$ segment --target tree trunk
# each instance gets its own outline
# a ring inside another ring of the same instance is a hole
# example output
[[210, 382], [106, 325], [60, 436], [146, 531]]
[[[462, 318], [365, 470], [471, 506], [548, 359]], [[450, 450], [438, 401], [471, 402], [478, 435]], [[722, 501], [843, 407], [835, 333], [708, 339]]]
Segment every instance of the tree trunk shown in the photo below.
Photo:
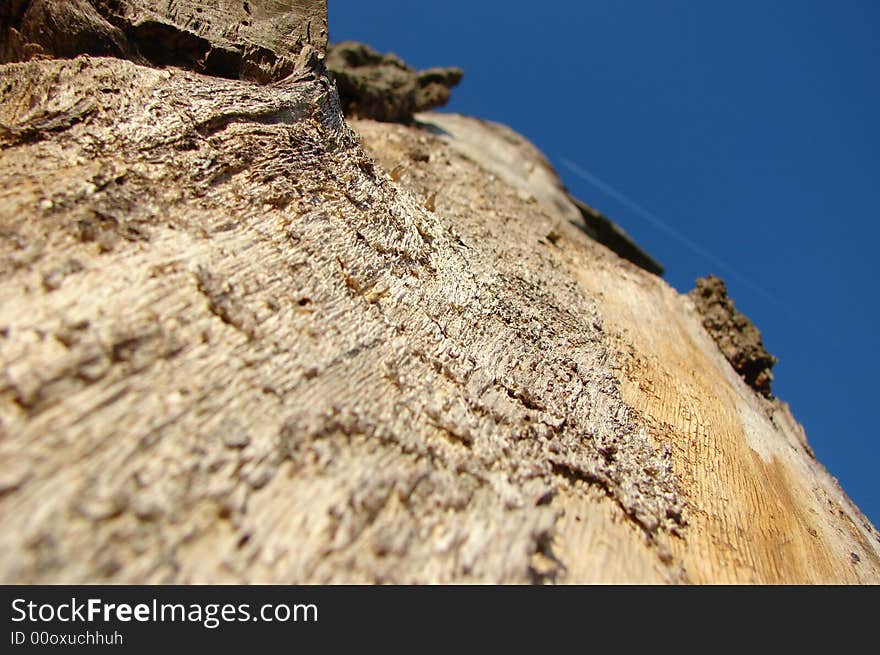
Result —
[[[25, 39], [0, 68], [0, 482], [0, 579], [4, 582], [243, 582], [880, 582], [880, 536], [817, 461], [784, 403], [758, 395], [737, 375], [704, 328], [692, 300], [593, 240], [569, 219], [581, 215], [540, 153], [506, 128], [458, 116], [423, 114], [413, 126], [342, 119], [336, 92], [308, 38], [283, 51], [271, 34], [255, 39], [218, 22], [200, 31], [178, 15], [159, 17], [181, 33], [173, 43], [209, 45], [172, 61], [158, 61], [130, 31], [141, 2], [79, 2], [103, 21], [103, 50], [85, 55]], [[326, 19], [323, 3], [291, 1], [275, 23], [285, 34]], [[65, 2], [14, 2], [2, 26], [21, 35], [25, 12], [63, 7]], [[242, 57], [216, 70], [205, 62], [221, 47]], [[277, 2], [250, 0], [254, 16]]]

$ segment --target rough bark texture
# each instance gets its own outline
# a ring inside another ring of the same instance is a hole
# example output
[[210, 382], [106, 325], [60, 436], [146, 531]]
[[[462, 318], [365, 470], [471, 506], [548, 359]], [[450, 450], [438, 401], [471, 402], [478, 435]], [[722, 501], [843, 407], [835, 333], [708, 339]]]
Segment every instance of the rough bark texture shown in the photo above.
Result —
[[247, 79], [265, 83], [283, 78], [294, 70], [297, 57], [305, 45], [323, 49], [327, 43], [326, 0], [11, 0], [0, 12], [0, 63], [50, 57], [73, 57], [81, 54], [122, 57], [159, 66], [175, 66], [223, 77]]
[[772, 368], [778, 360], [766, 350], [759, 330], [747, 317], [737, 310], [733, 301], [728, 295], [725, 283], [718, 276], [711, 275], [697, 280], [696, 288], [689, 293], [702, 318], [703, 325], [715, 341], [723, 354], [748, 385], [766, 397], [771, 397], [771, 384], [773, 380]]
[[456, 68], [433, 68], [423, 71], [418, 71], [408, 66], [394, 54], [380, 54], [364, 44], [350, 41], [331, 45], [327, 59], [327, 65], [335, 80], [345, 114], [350, 117], [359, 117], [392, 122], [411, 122], [415, 113], [446, 105], [450, 97], [451, 88], [457, 85], [463, 77], [463, 70]]
[[[344, 124], [335, 90], [313, 57], [281, 82], [265, 86], [114, 58], [80, 57], [68, 60], [37, 60], [0, 66], [0, 472], [0, 580], [7, 582], [873, 582], [880, 580], [880, 536], [812, 457], [802, 431], [783, 404], [760, 397], [735, 373], [704, 329], [692, 301], [594, 241], [568, 221], [579, 209], [561, 202], [557, 211], [496, 172], [499, 164], [464, 152], [497, 152], [503, 133], [475, 120], [458, 136], [440, 128], [445, 117], [419, 115], [421, 127], [362, 121]], [[520, 138], [516, 166], [546, 167], [544, 158]]]

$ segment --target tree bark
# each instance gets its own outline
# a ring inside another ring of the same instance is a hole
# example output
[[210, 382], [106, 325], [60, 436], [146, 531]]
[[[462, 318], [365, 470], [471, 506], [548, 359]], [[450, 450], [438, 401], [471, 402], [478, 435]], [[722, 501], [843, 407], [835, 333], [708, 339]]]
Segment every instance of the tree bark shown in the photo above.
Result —
[[[706, 332], [691, 300], [589, 238], [568, 219], [580, 215], [542, 155], [506, 128], [471, 119], [427, 114], [413, 126], [343, 120], [334, 86], [306, 42], [297, 53], [276, 53], [294, 64], [265, 75], [266, 85], [220, 75], [190, 62], [161, 69], [138, 48], [111, 56], [37, 59], [0, 66], [0, 508], [0, 579], [4, 582], [276, 582], [877, 582], [880, 578], [880, 536], [818, 462], [784, 403], [759, 396], [741, 380]], [[211, 31], [199, 35], [212, 44], [226, 42]]]
[[306, 45], [323, 51], [327, 45], [327, 0], [13, 0], [0, 13], [0, 63], [23, 61], [35, 58], [72, 57], [82, 54], [119, 57], [159, 66], [175, 66], [226, 78], [245, 79], [265, 83], [286, 77], [294, 70], [297, 57]]

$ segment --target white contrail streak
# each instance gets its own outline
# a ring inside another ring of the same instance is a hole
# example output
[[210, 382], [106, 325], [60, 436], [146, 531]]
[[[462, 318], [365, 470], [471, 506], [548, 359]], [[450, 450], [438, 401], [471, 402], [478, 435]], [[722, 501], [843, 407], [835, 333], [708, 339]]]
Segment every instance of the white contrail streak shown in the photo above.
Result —
[[658, 229], [694, 253], [708, 261], [773, 304], [784, 307], [790, 312], [792, 311], [761, 286], [751, 280], [705, 248], [692, 240], [652, 212], [646, 209], [610, 185], [600, 179], [585, 169], [566, 158], [561, 158], [561, 163], [573, 173], [594, 186]]

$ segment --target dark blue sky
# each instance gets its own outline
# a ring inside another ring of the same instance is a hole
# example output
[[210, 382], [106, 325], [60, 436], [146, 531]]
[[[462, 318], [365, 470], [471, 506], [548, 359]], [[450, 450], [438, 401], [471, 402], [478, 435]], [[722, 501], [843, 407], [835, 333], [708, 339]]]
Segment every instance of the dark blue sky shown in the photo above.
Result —
[[[679, 290], [689, 291], [697, 277], [713, 271], [725, 278], [738, 307], [758, 324], [769, 350], [779, 357], [774, 393], [790, 403], [818, 456], [875, 524], [880, 526], [880, 451], [874, 413], [880, 364], [876, 336], [879, 312], [876, 292], [880, 201], [880, 3], [873, 0], [706, 1], [680, 0], [561, 0], [542, 2], [487, 0], [416, 2], [409, 0], [329, 0], [331, 40], [356, 39], [398, 54], [414, 66], [459, 65], [466, 75], [447, 109], [508, 124], [535, 142], [550, 157], [572, 192], [611, 216], [667, 267], [666, 279]], [[646, 219], [633, 202], [694, 243], [690, 246]], [[576, 172], [579, 167], [625, 196], [623, 201]]]

